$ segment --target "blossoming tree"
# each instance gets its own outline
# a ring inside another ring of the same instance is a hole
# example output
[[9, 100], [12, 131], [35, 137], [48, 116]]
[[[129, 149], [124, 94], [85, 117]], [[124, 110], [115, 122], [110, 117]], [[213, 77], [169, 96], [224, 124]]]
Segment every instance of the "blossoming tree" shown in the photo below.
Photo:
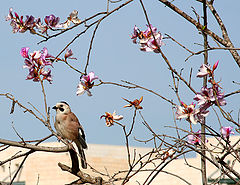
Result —
[[[101, 184], [109, 184], [115, 181], [121, 181], [122, 184], [126, 184], [132, 177], [144, 170], [147, 165], [156, 162], [156, 167], [150, 169], [150, 173], [142, 184], [150, 184], [164, 168], [179, 157], [183, 157], [187, 153], [193, 152], [201, 155], [201, 164], [202, 184], [207, 185], [207, 176], [206, 161], [211, 163], [220, 170], [222, 174], [236, 182], [240, 178], [240, 174], [234, 167], [240, 160], [238, 149], [239, 141], [232, 143], [230, 135], [235, 133], [239, 133], [239, 116], [236, 118], [223, 107], [228, 103], [228, 97], [238, 95], [240, 90], [230, 92], [222, 86], [220, 78], [225, 78], [218, 73], [218, 66], [225, 61], [216, 58], [214, 62], [208, 60], [208, 52], [211, 50], [226, 50], [232, 57], [232, 61], [236, 63], [237, 67], [240, 67], [240, 59], [237, 48], [233, 45], [222, 20], [214, 6], [214, 0], [209, 1], [205, 0], [197, 0], [203, 9], [203, 15], [199, 15], [195, 9], [192, 9], [196, 16], [196, 20], [178, 8], [172, 1], [164, 0], [159, 0], [159, 3], [169, 8], [169, 11], [173, 11], [190, 24], [192, 24], [203, 37], [203, 50], [194, 53], [169, 35], [164, 36], [154, 25], [148, 17], [148, 13], [142, 0], [137, 1], [140, 6], [146, 18], [142, 21], [147, 27], [145, 31], [133, 24], [133, 30], [128, 30], [131, 34], [129, 41], [136, 45], [141, 50], [135, 52], [150, 52], [162, 58], [170, 72], [173, 83], [171, 87], [176, 96], [169, 99], [155, 91], [128, 81], [123, 81], [120, 83], [102, 81], [104, 74], [99, 74], [95, 75], [94, 70], [88, 71], [91, 64], [89, 60], [96, 32], [100, 24], [106, 19], [119, 10], [129, 6], [134, 0], [122, 1], [124, 0], [115, 1], [107, 0], [107, 11], [96, 14], [82, 21], [79, 17], [77, 10], [72, 11], [69, 16], [62, 21], [59, 17], [52, 14], [48, 15], [43, 18], [37, 18], [32, 15], [24, 17], [15, 12], [11, 7], [5, 21], [9, 21], [13, 33], [25, 33], [21, 36], [28, 37], [29, 32], [40, 39], [40, 44], [56, 37], [61, 37], [63, 33], [70, 32], [79, 26], [84, 24], [84, 30], [78, 34], [63, 48], [59, 48], [60, 52], [56, 55], [50, 54], [45, 46], [42, 50], [34, 51], [34, 48], [25, 47], [19, 48], [20, 54], [23, 58], [23, 68], [27, 68], [28, 72], [26, 79], [40, 84], [43, 97], [44, 110], [37, 110], [33, 105], [33, 110], [16, 100], [14, 96], [8, 93], [2, 93], [1, 96], [6, 98], [13, 102], [11, 112], [13, 114], [15, 105], [19, 106], [43, 123], [52, 134], [48, 137], [39, 140], [36, 144], [32, 144], [0, 139], [1, 147], [10, 146], [16, 146], [30, 149], [31, 153], [39, 151], [65, 152], [69, 151], [72, 152], [69, 143], [61, 139], [66, 145], [65, 147], [48, 149], [49, 147], [38, 146], [38, 144], [53, 136], [59, 137], [51, 126], [50, 113], [45, 88], [45, 81], [52, 83], [55, 81], [51, 74], [55, 72], [54, 67], [58, 62], [62, 62], [75, 73], [79, 74], [80, 78], [75, 95], [80, 96], [93, 96], [91, 89], [101, 86], [110, 85], [128, 89], [139, 89], [158, 96], [160, 100], [168, 103], [174, 111], [174, 117], [173, 121], [175, 125], [166, 125], [176, 130], [176, 135], [163, 134], [160, 130], [153, 129], [151, 125], [145, 118], [142, 112], [144, 111], [143, 96], [130, 100], [125, 97], [120, 100], [129, 103], [123, 107], [128, 109], [134, 113], [130, 120], [123, 115], [119, 115], [115, 110], [112, 114], [106, 110], [105, 114], [99, 112], [99, 117], [106, 122], [107, 127], [118, 126], [122, 129], [126, 142], [128, 165], [130, 167], [123, 172], [115, 172], [119, 175], [124, 174], [124, 178], [117, 178], [117, 175], [110, 175], [108, 180], [102, 180], [102, 173], [98, 173], [98, 178], [91, 176], [85, 176], [84, 171], [76, 172], [73, 170], [74, 164], [70, 167], [60, 164], [62, 169], [74, 174], [81, 179], [80, 183]], [[175, 69], [163, 50], [168, 49], [167, 40], [171, 40], [186, 51], [191, 53], [187, 60], [191, 57], [203, 54], [204, 58], [202, 63], [199, 68], [199, 71], [190, 71], [190, 76], [188, 80], [180, 69]], [[134, 128], [136, 127], [137, 117], [139, 117], [146, 130], [152, 134], [152, 137], [144, 142], [153, 142], [153, 149], [144, 155], [140, 156], [138, 160], [134, 160], [136, 156], [129, 151], [129, 140], [133, 133]], [[76, 68], [71, 65], [70, 60], [76, 60], [71, 45], [76, 39], [80, 37], [93, 26], [95, 26], [90, 42], [88, 53], [87, 61], [83, 68]], [[208, 28], [207, 24], [208, 20], [207, 12], [210, 12], [216, 20], [223, 36], [222, 37]], [[213, 114], [215, 111], [219, 121], [219, 129], [213, 129], [207, 120], [209, 114]], [[191, 91], [194, 95], [186, 99], [182, 98], [179, 89], [180, 84], [185, 86], [186, 91]], [[191, 83], [191, 79], [196, 77], [202, 79], [202, 84], [198, 86], [199, 93]], [[206, 145], [210, 142], [206, 139], [206, 135], [214, 137], [218, 142], [217, 146]], [[1, 162], [2, 165], [7, 162], [23, 156], [27, 157], [30, 153], [17, 155]], [[234, 159], [234, 164], [228, 165], [225, 160], [230, 154]], [[118, 5], [114, 10], [109, 10], [109, 3], [118, 3]], [[189, 125], [188, 129], [183, 128], [181, 125], [183, 122]], [[220, 149], [219, 156], [213, 154]], [[226, 126], [222, 126], [221, 122], [226, 122]], [[198, 130], [195, 129], [192, 124], [197, 125]], [[40, 111], [41, 116], [37, 115]]]

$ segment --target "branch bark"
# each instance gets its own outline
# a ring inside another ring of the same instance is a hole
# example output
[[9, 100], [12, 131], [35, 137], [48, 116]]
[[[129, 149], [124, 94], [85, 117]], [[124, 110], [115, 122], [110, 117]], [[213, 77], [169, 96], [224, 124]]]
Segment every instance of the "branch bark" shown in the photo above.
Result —
[[[206, 157], [205, 159], [206, 153], [205, 145], [206, 141], [206, 137], [205, 135], [206, 129], [205, 131], [206, 118], [203, 118], [203, 120], [201, 126], [201, 141], [202, 139], [201, 146], [202, 153], [201, 158], [201, 165], [202, 179], [202, 183], [203, 185], [207, 185], [207, 180], [206, 163]], [[202, 32], [204, 40], [204, 47], [205, 51], [204, 54], [204, 64], [207, 65], [208, 63], [208, 51], [206, 49], [208, 48], [208, 44], [207, 35], [206, 33]], [[207, 29], [207, 11], [206, 0], [204, 0], [203, 5], [203, 13], [204, 25], [204, 29]], [[207, 83], [207, 77], [204, 77], [203, 80], [203, 87], [206, 87]]]
[[[171, 3], [169, 1], [165, 0], [157, 0], [159, 1], [168, 7], [181, 16], [196, 27], [199, 31], [203, 32], [208, 35], [212, 37], [213, 39], [217, 41], [221, 44], [226, 47], [229, 47], [234, 48], [234, 47], [229, 38], [229, 37], [225, 37], [224, 39], [220, 37], [212, 31], [205, 27], [190, 16]], [[235, 50], [230, 50], [230, 52], [235, 60], [238, 66], [240, 67], [240, 58], [238, 54]], [[219, 15], [217, 14], [213, 15], [215, 16]], [[200, 1], [203, 2], [203, 1], [204, 0]], [[226, 33], [228, 32], [223, 32]], [[228, 38], [227, 40], [225, 39]], [[226, 34], [224, 35], [226, 36]]]
[[18, 143], [20, 142], [13, 141], [2, 139], [0, 139], [0, 143], [3, 144], [9, 145], [12, 146], [24, 148], [29, 149], [31, 149], [35, 151], [39, 151], [52, 152], [60, 153], [61, 152], [65, 152], [69, 151], [70, 147], [66, 146], [60, 147], [54, 147], [38, 146], [30, 144]]

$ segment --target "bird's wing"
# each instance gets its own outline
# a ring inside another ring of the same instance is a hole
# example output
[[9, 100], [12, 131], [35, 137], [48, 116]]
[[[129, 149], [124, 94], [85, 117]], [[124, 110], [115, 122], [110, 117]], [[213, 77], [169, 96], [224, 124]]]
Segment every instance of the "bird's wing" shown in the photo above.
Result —
[[84, 130], [78, 119], [75, 114], [71, 112], [69, 116], [70, 116], [71, 120], [71, 121], [76, 127], [77, 128], [78, 128], [79, 135], [78, 139], [80, 142], [83, 148], [86, 149], [87, 147], [85, 136]]

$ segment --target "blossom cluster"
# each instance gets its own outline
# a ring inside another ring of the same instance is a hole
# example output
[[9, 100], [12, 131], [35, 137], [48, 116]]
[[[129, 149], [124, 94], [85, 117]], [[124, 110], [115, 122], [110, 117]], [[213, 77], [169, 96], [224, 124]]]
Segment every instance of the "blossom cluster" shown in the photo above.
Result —
[[218, 86], [214, 87], [216, 88], [210, 87], [212, 88], [202, 87], [201, 92], [199, 92], [195, 95], [194, 100], [196, 100], [201, 109], [205, 109], [204, 110], [208, 108], [212, 105], [214, 105], [212, 104], [222, 106], [226, 105], [226, 102], [224, 98], [224, 92], [223, 94]]
[[[198, 74], [197, 72], [197, 77], [201, 78], [204, 77], [210, 78], [208, 80], [210, 87], [204, 86], [206, 87], [202, 87], [200, 92], [196, 93], [195, 97], [192, 99], [197, 102], [198, 108], [196, 108], [196, 104], [193, 103], [189, 105], [187, 105], [183, 102], [182, 101], [180, 106], [177, 106], [176, 115], [176, 119], [181, 119], [185, 118], [188, 122], [195, 124], [198, 122], [202, 123], [203, 118], [207, 116], [209, 112], [208, 108], [214, 105], [218, 106], [222, 106], [226, 105], [226, 101], [224, 98], [224, 94], [225, 93], [221, 92], [221, 88], [214, 78], [214, 71], [217, 69], [219, 62], [218, 60], [213, 66], [212, 69], [210, 65], [203, 64], [200, 68]], [[201, 141], [201, 132], [199, 129], [199, 131], [193, 134], [188, 136], [188, 143], [196, 145], [200, 145]], [[230, 127], [221, 127], [220, 132], [223, 138], [229, 140], [229, 138], [230, 134], [234, 134], [235, 133], [231, 130], [234, 128]]]
[[52, 79], [51, 70], [49, 67], [46, 71], [45, 67], [48, 66], [52, 66], [52, 59], [54, 59], [54, 57], [48, 53], [48, 52], [47, 48], [43, 48], [40, 52], [39, 50], [29, 54], [28, 52], [30, 48], [29, 47], [25, 47], [21, 49], [20, 53], [24, 60], [25, 66], [24, 64], [23, 68], [27, 68], [29, 71], [29, 73], [26, 79], [28, 80], [32, 80], [31, 79], [36, 82], [40, 81], [41, 80], [46, 80], [50, 82], [51, 84]]
[[[116, 122], [117, 121], [124, 119], [122, 115], [117, 115], [115, 110], [112, 114], [108, 112], [105, 112], [105, 115], [102, 115], [100, 118], [100, 119], [105, 118], [106, 125], [109, 127], [114, 125], [114, 122], [117, 123], [122, 126], [120, 123]], [[143, 100], [143, 96], [141, 96], [140, 99], [136, 99], [132, 101], [128, 100], [124, 98], [123, 99], [129, 103], [130, 104], [128, 104], [122, 107], [125, 107], [123, 108], [130, 107], [134, 107], [135, 109], [136, 110], [143, 109], [142, 105], [141, 107], [140, 105]]]
[[[201, 145], [201, 130], [198, 130], [198, 131], [194, 133], [187, 136], [188, 140], [189, 145], [190, 144], [197, 145]], [[232, 132], [233, 127], [229, 126], [227, 127], [221, 127], [220, 132], [221, 136], [228, 141], [229, 141], [229, 138], [231, 134], [234, 134], [233, 130]], [[208, 142], [208, 140], [205, 141]]]
[[26, 16], [25, 20], [23, 16], [19, 16], [15, 11], [13, 14], [13, 10], [14, 9], [10, 8], [9, 13], [6, 17], [6, 21], [11, 21], [10, 24], [12, 28], [13, 33], [18, 33], [16, 32], [22, 33], [26, 32], [28, 30], [33, 34], [37, 34], [37, 31], [43, 34], [47, 34], [48, 29], [49, 30], [58, 29], [65, 29], [69, 27], [71, 22], [74, 24], [77, 24], [81, 22], [77, 15], [78, 15], [78, 11], [74, 10], [73, 13], [72, 11], [66, 21], [62, 23], [60, 23], [60, 18], [52, 14], [48, 16], [45, 16], [44, 21], [43, 23], [40, 18], [35, 18], [34, 16], [30, 15], [31, 16], [27, 15]]
[[199, 73], [198, 71], [197, 77], [201, 78], [202, 77], [209, 77], [208, 81], [211, 85], [211, 87], [202, 87], [201, 92], [198, 92], [193, 99], [197, 102], [198, 108], [195, 108], [197, 104], [186, 105], [185, 103], [181, 102], [182, 106], [177, 106], [176, 117], [176, 119], [180, 119], [184, 118], [191, 123], [195, 124], [198, 122], [202, 122], [203, 118], [207, 116], [209, 112], [207, 109], [211, 106], [213, 105], [222, 106], [226, 105], [226, 102], [224, 98], [224, 94], [225, 93], [221, 92], [221, 88], [218, 83], [215, 82], [214, 77], [214, 72], [217, 68], [219, 61], [218, 61], [214, 64], [212, 70], [210, 65], [203, 64], [200, 68]]
[[200, 68], [199, 72], [197, 75], [197, 77], [209, 77], [209, 78], [208, 82], [212, 85], [211, 86], [210, 88], [204, 87], [200, 90], [202, 91], [198, 93], [197, 94], [194, 99], [195, 100], [196, 100], [201, 107], [201, 108], [206, 109], [210, 107], [210, 106], [214, 104], [218, 106], [222, 106], [226, 105], [226, 102], [224, 98], [224, 94], [225, 93], [221, 92], [221, 88], [214, 78], [214, 72], [217, 68], [219, 61], [217, 61], [213, 66], [212, 70], [210, 65], [203, 64]]
[[[131, 39], [133, 39], [133, 43], [136, 44], [138, 43], [140, 46], [140, 50], [143, 51], [148, 52], [152, 52], [159, 53], [159, 47], [160, 47], [165, 44], [162, 41], [163, 37], [161, 33], [159, 32], [157, 32], [157, 28], [152, 26], [153, 25], [147, 25], [147, 29], [145, 31], [141, 31], [137, 26], [134, 26], [133, 35], [132, 33]], [[139, 39], [139, 42], [137, 42], [137, 39]]]
[[187, 105], [183, 102], [180, 103], [182, 104], [181, 106], [177, 106], [176, 117], [176, 119], [182, 119], [184, 118], [191, 123], [196, 124], [197, 124], [197, 122], [202, 120], [203, 118], [207, 116], [209, 112], [208, 110], [204, 110], [199, 108], [195, 108], [196, 106], [196, 104], [193, 104], [193, 103], [189, 105]]

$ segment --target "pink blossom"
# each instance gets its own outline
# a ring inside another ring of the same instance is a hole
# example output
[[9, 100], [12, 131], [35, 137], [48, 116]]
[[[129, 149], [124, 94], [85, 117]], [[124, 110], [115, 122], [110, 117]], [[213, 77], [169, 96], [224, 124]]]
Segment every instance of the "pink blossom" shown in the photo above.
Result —
[[91, 83], [93, 80], [98, 79], [98, 77], [94, 75], [96, 74], [93, 72], [91, 72], [87, 75], [82, 76], [82, 78], [81, 78], [83, 81]]
[[221, 91], [219, 87], [220, 86], [215, 86], [215, 89], [214, 90], [216, 94], [216, 98], [214, 103], [216, 104], [214, 105], [218, 105], [219, 103], [219, 106], [223, 106], [227, 104], [225, 99], [224, 98], [224, 93], [222, 92]]
[[[196, 145], [200, 145], [201, 143], [201, 130], [198, 130], [198, 131], [194, 133], [187, 136], [188, 140], [188, 143], [191, 144]], [[207, 138], [205, 141], [206, 142], [208, 142]]]
[[83, 95], [86, 91], [88, 96], [92, 96], [92, 94], [89, 89], [83, 81], [80, 81], [77, 87], [77, 90], [76, 95], [78, 96]]
[[36, 60], [40, 59], [41, 56], [41, 52], [39, 50], [37, 51], [32, 52], [34, 53], [30, 53], [31, 58], [34, 60]]
[[21, 49], [20, 53], [23, 58], [29, 58], [28, 53], [28, 52], [30, 48], [29, 47], [25, 47]]
[[135, 43], [138, 43], [136, 41], [138, 37], [139, 31], [138, 26], [137, 28], [135, 24], [133, 31], [133, 35], [132, 33], [131, 39], [133, 39], [133, 43], [137, 44]]
[[25, 27], [31, 31], [31, 29], [32, 31], [35, 26], [35, 19], [32, 15], [28, 16], [27, 14], [26, 19], [24, 23], [24, 27]]
[[183, 106], [177, 106], [176, 117], [176, 119], [182, 119], [184, 118], [194, 124], [197, 124], [198, 119], [197, 121], [196, 116], [199, 111], [198, 109], [195, 109], [195, 104], [192, 103], [191, 105], [186, 105], [185, 103], [181, 102]]
[[18, 32], [23, 33], [27, 31], [28, 30], [32, 33], [36, 33], [34, 29], [34, 28], [36, 25], [35, 19], [32, 15], [28, 16], [27, 14], [25, 21], [23, 20], [23, 16], [19, 16], [15, 11], [13, 16], [12, 10], [14, 9], [10, 8], [9, 10], [9, 14], [6, 17], [6, 21], [11, 21], [10, 24], [12, 27], [12, 32], [14, 33]]
[[203, 118], [207, 116], [209, 112], [204, 109], [198, 108], [196, 109], [195, 107], [196, 105], [192, 103], [193, 104], [187, 105], [185, 103], [181, 102], [182, 106], [177, 106], [176, 116], [177, 117], [175, 118], [179, 120], [184, 118], [191, 123], [196, 124], [198, 123], [196, 122], [202, 122]]
[[37, 72], [36, 68], [30, 68], [29, 71], [29, 73], [26, 79], [27, 80], [31, 80], [32, 78], [34, 82], [39, 82], [40, 80], [38, 74], [38, 70]]
[[68, 18], [68, 21], [69, 19], [72, 23], [77, 24], [81, 22], [81, 21], [78, 17], [78, 11], [77, 10], [73, 10], [70, 14]]
[[197, 72], [197, 77], [202, 78], [200, 77], [208, 76], [212, 77], [214, 72], [216, 69], [218, 65], [219, 61], [219, 60], [213, 65], [213, 69], [212, 70], [210, 65], [202, 64], [200, 68], [198, 74]]
[[208, 116], [209, 112], [209, 110], [207, 110], [204, 108], [200, 108], [202, 107], [198, 108], [198, 113], [196, 115], [197, 120], [201, 123], [203, 122], [204, 118]]
[[60, 24], [59, 27], [65, 28], [65, 29], [69, 27], [72, 21], [73, 24], [78, 24], [82, 21], [78, 18], [78, 11], [77, 10], [73, 10], [70, 14], [68, 18], [67, 16], [67, 20], [63, 23]]
[[203, 64], [202, 65], [200, 68], [198, 74], [197, 72], [197, 77], [199, 77], [200, 78], [208, 75], [210, 70], [211, 70], [209, 65]]
[[[13, 34], [18, 32], [23, 33], [27, 31], [28, 29], [32, 34], [36, 34], [36, 30], [37, 30], [41, 33], [46, 33], [47, 35], [47, 30], [50, 28], [61, 28], [63, 24], [59, 24], [60, 18], [52, 14], [48, 16], [46, 16], [44, 20], [45, 22], [45, 24], [41, 22], [41, 20], [40, 18], [36, 18], [31, 15], [26, 15], [26, 16], [25, 20], [23, 16], [19, 16], [16, 12], [12, 13], [12, 8], [9, 9], [9, 13], [6, 17], [6, 21], [11, 21], [10, 24], [12, 27]], [[76, 16], [75, 19], [73, 18], [74, 20], [76, 19], [77, 20]]]
[[158, 50], [158, 45], [159, 47], [165, 44], [162, 42], [163, 36], [162, 37], [161, 33], [156, 33], [158, 34], [154, 34], [155, 38], [155, 41], [153, 37], [147, 40], [147, 43], [141, 43], [141, 40], [140, 43], [140, 47], [141, 45], [140, 49], [141, 51], [152, 52], [152, 51], [156, 53], [160, 52]]
[[[151, 24], [150, 26], [149, 28], [149, 26], [150, 25], [145, 25], [147, 26], [147, 30], [146, 30], [142, 33], [146, 36], [144, 37], [148, 37], [151, 33], [151, 30], [152, 29], [152, 32], [155, 33], [157, 32], [157, 28], [152, 26]], [[150, 28], [151, 27], [152, 28], [150, 29]]]
[[213, 66], [213, 71], [218, 67], [219, 61], [219, 59]]
[[233, 127], [229, 126], [227, 127], [221, 127], [220, 131], [222, 135], [225, 139], [229, 140], [230, 134], [234, 134], [233, 130], [232, 132]]
[[58, 27], [59, 24], [58, 24], [60, 20], [60, 18], [58, 17], [54, 17], [56, 16], [52, 14], [48, 16], [46, 16], [44, 20], [47, 25], [51, 27]]
[[9, 13], [5, 18], [6, 21], [8, 21], [12, 19], [13, 19], [13, 13], [12, 15], [13, 8], [9, 8]]
[[50, 84], [52, 80], [51, 69], [48, 69], [46, 72], [43, 67], [42, 69], [41, 67], [40, 73], [43, 77], [43, 81], [44, 80], [46, 79]]
[[147, 30], [143, 31], [141, 31], [138, 27], [134, 26], [133, 35], [132, 33], [131, 39], [133, 39], [133, 43], [137, 44], [137, 37], [139, 40], [140, 49], [141, 51], [150, 52], [154, 52], [158, 53], [158, 47], [160, 47], [165, 44], [162, 41], [163, 37], [161, 33], [159, 32], [157, 32], [157, 28], [151, 25], [151, 29], [147, 24]]
[[49, 81], [50, 84], [52, 80], [51, 69], [45, 69], [45, 66], [50, 65], [52, 65], [51, 59], [55, 58], [49, 54], [48, 53], [47, 48], [43, 48], [43, 50], [39, 51], [39, 50], [32, 53], [28, 54], [29, 48], [27, 47], [21, 49], [20, 53], [25, 59], [23, 68], [25, 68], [29, 69], [29, 73], [26, 79], [28, 80], [32, 80], [31, 79], [36, 82], [37, 82], [41, 80], [45, 80]]
[[213, 90], [212, 88], [202, 87], [201, 92], [200, 92], [195, 95], [194, 100], [198, 101], [198, 105], [202, 105], [206, 104], [210, 102], [214, 102], [215, 100], [214, 93], [213, 95]]
[[221, 106], [226, 105], [226, 102], [224, 98], [224, 93], [221, 92], [219, 87], [217, 86], [215, 86], [215, 89], [211, 88], [203, 87], [200, 92], [195, 95], [194, 100], [196, 100], [200, 106], [200, 108], [205, 109], [209, 108], [212, 104], [218, 105], [219, 104]]
[[201, 130], [199, 130], [195, 133], [187, 136], [188, 140], [188, 143], [191, 144], [196, 145], [200, 145], [201, 143]]
[[30, 69], [35, 67], [35, 65], [31, 59], [25, 59], [24, 63], [26, 64], [22, 66], [24, 67], [22, 68], [26, 68]]
[[42, 64], [46, 66], [48, 65], [52, 65], [52, 61], [49, 59], [53, 59], [54, 57], [49, 54], [47, 48], [44, 47], [42, 51], [41, 49], [41, 58], [40, 56]]
[[45, 25], [42, 23], [40, 18], [37, 18], [36, 21], [36, 25], [35, 23], [36, 27], [40, 33], [46, 33], [49, 28], [47, 25]]
[[97, 76], [96, 77], [94, 72], [93, 72], [91, 72], [87, 75], [83, 75], [80, 79], [80, 81], [77, 87], [77, 93], [76, 91], [77, 96], [84, 94], [86, 91], [88, 96], [92, 96], [92, 95], [90, 91], [91, 88], [93, 87], [94, 83], [93, 81], [99, 78]]

